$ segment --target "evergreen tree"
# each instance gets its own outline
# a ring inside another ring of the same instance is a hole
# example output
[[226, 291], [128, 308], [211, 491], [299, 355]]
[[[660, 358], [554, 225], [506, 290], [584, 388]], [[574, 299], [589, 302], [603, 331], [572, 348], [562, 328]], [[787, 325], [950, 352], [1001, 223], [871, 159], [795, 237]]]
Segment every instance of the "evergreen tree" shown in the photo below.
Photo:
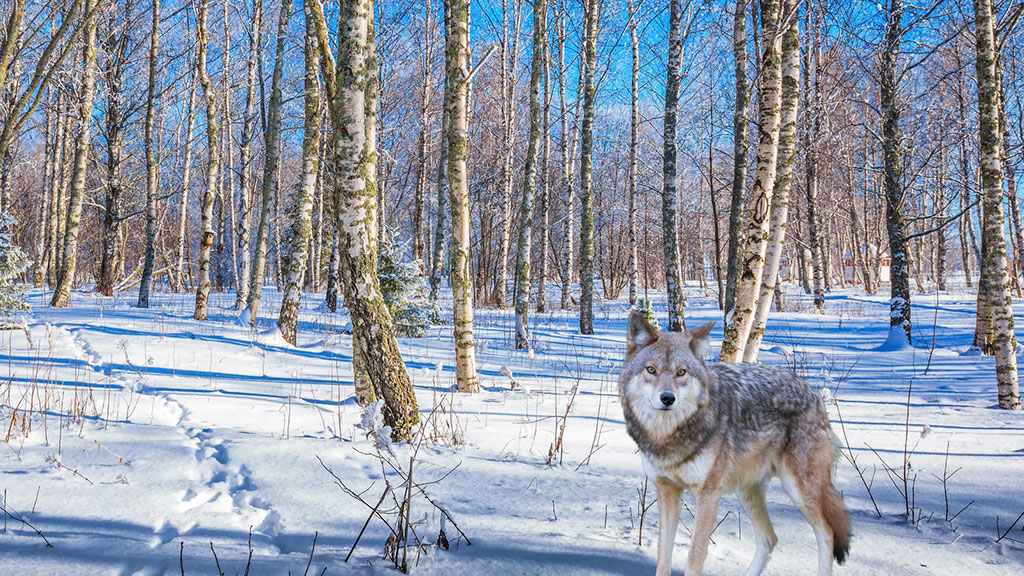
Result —
[[0, 215], [0, 330], [20, 326], [16, 321], [16, 314], [20, 312], [27, 312], [30, 308], [24, 299], [17, 282], [18, 277], [29, 267], [30, 263], [25, 253], [17, 246], [12, 243], [10, 231], [14, 229], [17, 221], [4, 210]]
[[422, 337], [430, 324], [440, 322], [440, 309], [429, 297], [429, 286], [424, 277], [422, 260], [409, 259], [406, 246], [390, 240], [390, 235], [384, 235], [379, 245], [377, 273], [383, 297], [394, 322], [396, 336], [417, 338]]

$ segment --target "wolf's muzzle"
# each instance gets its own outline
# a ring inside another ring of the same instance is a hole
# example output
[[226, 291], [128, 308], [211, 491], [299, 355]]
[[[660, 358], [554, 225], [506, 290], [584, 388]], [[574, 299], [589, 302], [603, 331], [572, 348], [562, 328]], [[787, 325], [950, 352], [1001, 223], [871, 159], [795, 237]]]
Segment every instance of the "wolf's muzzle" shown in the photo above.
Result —
[[675, 397], [673, 393], [666, 391], [661, 393], [660, 400], [666, 408], [672, 406], [675, 401]]

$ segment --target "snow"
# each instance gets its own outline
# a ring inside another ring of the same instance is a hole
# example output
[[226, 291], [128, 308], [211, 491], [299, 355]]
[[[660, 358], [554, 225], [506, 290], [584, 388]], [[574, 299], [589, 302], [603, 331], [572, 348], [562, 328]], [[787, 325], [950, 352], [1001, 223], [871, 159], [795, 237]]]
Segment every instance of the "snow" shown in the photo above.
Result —
[[[324, 466], [373, 505], [387, 482], [398, 488], [403, 480], [376, 457], [375, 442], [387, 442], [378, 412], [355, 405], [346, 313], [329, 314], [316, 296], [304, 296], [296, 348], [282, 341], [270, 317], [279, 307], [281, 296], [270, 288], [264, 292], [259, 326], [252, 328], [233, 311], [234, 293], [212, 294], [209, 321], [192, 320], [192, 294], [153, 293], [150, 310], [134, 309], [134, 293], [105, 298], [76, 291], [69, 309], [50, 309], [47, 292], [29, 292], [31, 344], [22, 331], [0, 331], [0, 481], [4, 506], [42, 532], [52, 546], [11, 516], [0, 531], [0, 574], [180, 574], [205, 574], [244, 573], [251, 545], [253, 574], [302, 574], [313, 550], [310, 574], [395, 574], [381, 557], [389, 531], [380, 521], [371, 521], [348, 563], [343, 563], [370, 510], [341, 490]], [[421, 446], [383, 444], [403, 466], [415, 455], [414, 476], [473, 543], [468, 546], [449, 521], [443, 524], [452, 549], [428, 548], [411, 571], [416, 574], [654, 574], [657, 526], [654, 486], [645, 494], [640, 457], [624, 429], [615, 386], [629, 306], [622, 300], [595, 303], [595, 336], [580, 336], [574, 312], [532, 314], [533, 351], [515, 351], [513, 312], [476, 309], [481, 394], [455, 394], [451, 327], [431, 327], [424, 338], [399, 342], [417, 393], [426, 440]], [[789, 367], [808, 379], [829, 402], [830, 418], [843, 446], [835, 478], [853, 518], [852, 555], [836, 575], [913, 574], [1020, 574], [1024, 565], [1024, 520], [998, 538], [1024, 509], [1024, 415], [997, 410], [993, 358], [968, 354], [973, 335], [974, 295], [965, 291], [914, 297], [914, 345], [891, 346], [887, 298], [837, 290], [829, 295], [826, 315], [815, 314], [809, 299], [796, 292], [786, 295], [790, 312], [771, 316], [759, 360]], [[812, 574], [816, 560], [815, 535], [775, 482], [768, 491], [769, 510], [780, 540], [765, 574]], [[723, 497], [705, 573], [741, 574], [754, 554], [753, 532], [734, 495]], [[432, 543], [443, 525], [441, 512], [419, 497], [409, 512], [416, 532]], [[721, 318], [714, 299], [690, 286], [686, 321], [692, 326]], [[683, 573], [692, 517], [684, 508], [674, 556], [675, 574]], [[907, 520], [901, 477], [906, 449], [913, 520]], [[664, 295], [652, 294], [656, 315], [665, 318]], [[721, 340], [721, 321], [712, 335], [713, 356]], [[647, 510], [640, 535], [640, 502]]]

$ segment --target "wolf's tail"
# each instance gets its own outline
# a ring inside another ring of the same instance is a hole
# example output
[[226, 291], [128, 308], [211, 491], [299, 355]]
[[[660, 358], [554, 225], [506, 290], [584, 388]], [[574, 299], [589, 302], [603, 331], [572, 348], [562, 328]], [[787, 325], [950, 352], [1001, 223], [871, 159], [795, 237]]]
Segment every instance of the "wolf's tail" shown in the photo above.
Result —
[[833, 554], [838, 564], [843, 564], [849, 551], [851, 532], [851, 521], [841, 496], [829, 479], [823, 494], [822, 511], [825, 519], [833, 533]]

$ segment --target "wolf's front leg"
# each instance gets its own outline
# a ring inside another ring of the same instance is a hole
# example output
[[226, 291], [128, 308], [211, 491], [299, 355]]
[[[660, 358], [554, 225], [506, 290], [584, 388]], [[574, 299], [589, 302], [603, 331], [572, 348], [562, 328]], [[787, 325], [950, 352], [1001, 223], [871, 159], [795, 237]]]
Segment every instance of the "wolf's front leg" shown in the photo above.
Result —
[[696, 507], [693, 534], [686, 567], [685, 576], [700, 576], [706, 559], [711, 533], [715, 523], [721, 490], [717, 482], [706, 482], [704, 486], [694, 492], [696, 503]]
[[671, 576], [671, 558], [678, 524], [681, 489], [667, 480], [661, 479], [655, 479], [658, 496], [659, 526], [659, 535], [658, 558], [656, 576]]

